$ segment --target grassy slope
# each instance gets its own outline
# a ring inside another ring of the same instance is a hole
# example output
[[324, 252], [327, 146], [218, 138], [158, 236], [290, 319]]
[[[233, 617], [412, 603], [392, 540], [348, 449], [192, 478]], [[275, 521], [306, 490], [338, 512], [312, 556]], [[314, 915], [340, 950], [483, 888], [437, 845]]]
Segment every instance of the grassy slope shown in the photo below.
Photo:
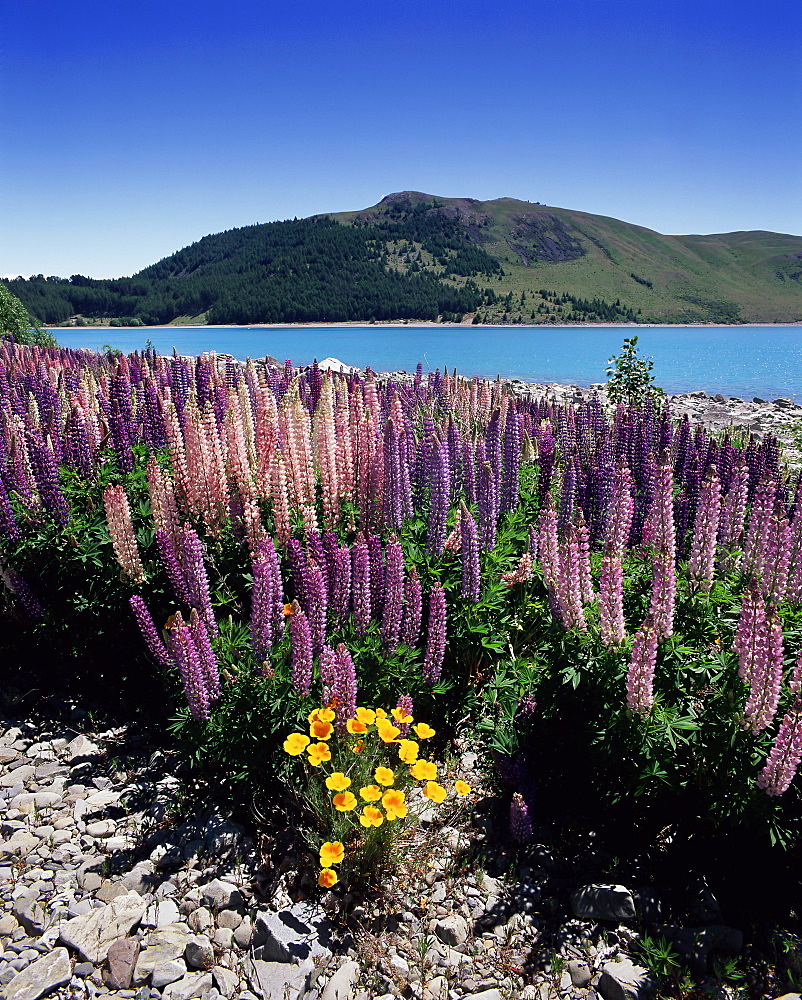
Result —
[[[486, 202], [438, 197], [437, 202], [450, 214], [456, 214], [485, 249], [500, 260], [506, 272], [502, 280], [491, 282], [498, 295], [528, 293], [522, 317], [526, 322], [531, 304], [541, 301], [531, 294], [541, 288], [585, 298], [598, 296], [611, 303], [617, 300], [641, 312], [641, 320], [688, 322], [735, 319], [751, 322], [793, 322], [802, 320], [802, 237], [756, 231], [705, 236], [668, 236], [611, 218], [504, 198]], [[526, 238], [532, 227], [564, 243], [566, 236], [580, 246], [584, 254], [571, 260], [538, 260]], [[343, 223], [382, 214], [391, 200], [430, 201], [433, 197], [415, 191], [389, 196], [371, 209], [332, 216]], [[632, 272], [652, 284], [651, 288], [631, 278]], [[525, 260], [509, 243], [523, 250]]]

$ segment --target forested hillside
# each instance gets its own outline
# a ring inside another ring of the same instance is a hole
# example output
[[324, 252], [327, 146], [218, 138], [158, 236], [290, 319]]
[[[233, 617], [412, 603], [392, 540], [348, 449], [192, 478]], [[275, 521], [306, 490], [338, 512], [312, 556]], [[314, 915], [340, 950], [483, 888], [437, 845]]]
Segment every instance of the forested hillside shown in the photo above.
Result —
[[403, 191], [364, 211], [245, 227], [211, 235], [126, 279], [36, 276], [7, 283], [35, 318], [47, 324], [111, 321], [119, 325], [155, 325], [190, 322], [216, 324], [422, 320], [530, 323], [579, 322], [802, 322], [802, 237], [760, 232], [702, 236], [666, 236], [618, 220], [506, 198], [488, 202], [443, 198]]

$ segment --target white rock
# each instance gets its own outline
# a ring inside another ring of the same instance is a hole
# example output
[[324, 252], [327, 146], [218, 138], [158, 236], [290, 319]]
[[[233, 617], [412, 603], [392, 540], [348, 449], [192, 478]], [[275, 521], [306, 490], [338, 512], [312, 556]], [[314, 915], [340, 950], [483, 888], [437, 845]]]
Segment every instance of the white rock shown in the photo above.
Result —
[[359, 963], [348, 961], [343, 964], [331, 977], [323, 990], [320, 1000], [353, 1000], [353, 993], [360, 971]]
[[99, 965], [105, 958], [110, 944], [115, 940], [128, 934], [135, 925], [139, 923], [144, 913], [145, 905], [138, 893], [132, 892], [117, 897], [106, 906], [68, 921], [61, 928], [61, 940], [79, 952], [83, 958]]
[[35, 1000], [49, 992], [69, 982], [72, 975], [72, 969], [68, 953], [65, 948], [57, 948], [35, 961], [16, 976], [11, 983], [6, 986], [4, 995], [7, 1000]]

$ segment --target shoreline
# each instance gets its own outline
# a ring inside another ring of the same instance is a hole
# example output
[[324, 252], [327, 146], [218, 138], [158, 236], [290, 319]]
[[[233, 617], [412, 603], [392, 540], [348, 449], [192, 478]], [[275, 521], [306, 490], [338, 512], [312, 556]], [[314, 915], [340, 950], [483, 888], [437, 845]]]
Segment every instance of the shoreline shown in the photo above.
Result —
[[184, 329], [233, 329], [246, 330], [283, 329], [349, 329], [380, 328], [385, 329], [426, 328], [459, 329], [486, 329], [490, 330], [509, 329], [522, 330], [581, 329], [585, 328], [594, 329], [737, 329], [745, 327], [770, 328], [802, 327], [802, 320], [792, 322], [726, 324], [708, 323], [582, 323], [500, 324], [440, 323], [433, 321], [376, 321], [347, 321], [339, 322], [323, 321], [311, 323], [233, 324], [218, 324], [214, 325], [194, 323], [123, 327], [116, 327], [88, 324], [84, 327], [72, 326], [42, 326], [46, 331], [52, 332], [60, 330], [133, 331]]

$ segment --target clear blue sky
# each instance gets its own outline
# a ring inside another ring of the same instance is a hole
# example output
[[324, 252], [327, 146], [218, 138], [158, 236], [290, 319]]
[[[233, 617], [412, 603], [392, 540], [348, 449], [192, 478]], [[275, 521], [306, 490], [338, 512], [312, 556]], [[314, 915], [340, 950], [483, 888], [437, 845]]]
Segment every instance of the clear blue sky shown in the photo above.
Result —
[[669, 234], [760, 229], [802, 234], [802, 6], [798, 0], [504, 0], [345, 0], [323, 3], [312, 0], [215, 0], [16, 0], [5, 8], [0, 37], [0, 274], [87, 274], [101, 278], [130, 274], [208, 233], [257, 222], [367, 207], [391, 191], [413, 189], [444, 196], [515, 197], [622, 218]]

